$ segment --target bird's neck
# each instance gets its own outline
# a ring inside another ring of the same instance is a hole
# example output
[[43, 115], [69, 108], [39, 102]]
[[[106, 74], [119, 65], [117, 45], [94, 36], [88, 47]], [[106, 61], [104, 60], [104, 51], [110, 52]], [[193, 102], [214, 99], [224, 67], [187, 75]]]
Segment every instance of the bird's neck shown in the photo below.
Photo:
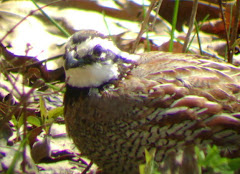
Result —
[[102, 86], [96, 87], [74, 87], [68, 84], [66, 84], [66, 89], [65, 96], [69, 96], [67, 97], [72, 99], [70, 100], [77, 100], [80, 98], [78, 97], [85, 98], [90, 96], [88, 95], [95, 95], [100, 92], [107, 89], [112, 85], [110, 84], [114, 84], [117, 80], [112, 80], [108, 82], [101, 85]]
[[[70, 101], [74, 101], [78, 100], [79, 97], [87, 97], [89, 92], [90, 88], [83, 88], [73, 87], [67, 84], [66, 87], [65, 97], [66, 96], [68, 96], [67, 99], [72, 100]], [[66, 97], [65, 98], [64, 100], [66, 100]], [[69, 101], [64, 101], [67, 102]]]

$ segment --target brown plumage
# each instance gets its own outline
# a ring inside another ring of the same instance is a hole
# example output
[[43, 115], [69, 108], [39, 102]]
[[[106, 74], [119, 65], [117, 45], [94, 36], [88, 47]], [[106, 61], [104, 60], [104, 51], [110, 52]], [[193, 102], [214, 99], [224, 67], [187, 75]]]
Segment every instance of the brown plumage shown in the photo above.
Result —
[[[142, 53], [139, 58], [135, 60], [126, 59], [123, 55], [118, 55], [109, 48], [105, 48], [101, 43], [95, 42], [89, 48], [81, 48], [81, 46], [87, 47], [87, 44], [79, 46], [83, 42], [87, 43], [94, 38], [104, 39], [105, 37], [96, 31], [80, 31], [71, 38], [66, 47], [65, 64], [67, 87], [64, 104], [65, 108], [65, 119], [68, 132], [70, 136], [83, 155], [85, 155], [102, 169], [104, 173], [138, 173], [138, 165], [144, 163], [144, 150], [156, 149], [155, 161], [159, 162], [159, 170], [163, 172], [182, 173], [198, 173], [197, 167], [194, 155], [194, 145], [204, 148], [207, 144], [219, 146], [226, 156], [238, 156], [240, 149], [240, 68], [210, 57], [188, 54], [177, 54], [158, 52]], [[84, 78], [89, 78], [80, 73], [75, 76], [68, 70], [92, 66], [95, 62], [106, 64], [110, 62], [117, 65], [118, 75], [104, 80], [100, 83], [81, 86], [80, 82], [76, 84], [72, 81]], [[101, 48], [96, 49], [99, 44]]]

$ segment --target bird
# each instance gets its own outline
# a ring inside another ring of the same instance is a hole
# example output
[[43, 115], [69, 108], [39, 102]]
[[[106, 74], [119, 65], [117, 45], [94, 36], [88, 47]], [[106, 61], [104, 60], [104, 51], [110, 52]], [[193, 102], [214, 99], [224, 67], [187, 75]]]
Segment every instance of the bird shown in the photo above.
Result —
[[158, 170], [164, 173], [198, 173], [196, 157], [194, 153], [195, 146], [201, 149], [214, 145], [220, 148], [223, 156], [234, 158], [239, 157], [240, 147], [240, 68], [219, 59], [208, 56], [185, 53], [175, 53], [152, 51], [139, 54], [131, 54], [120, 50], [110, 38], [95, 30], [80, 30], [71, 36], [65, 45], [64, 64], [66, 87], [64, 98], [64, 116], [68, 135], [72, 138], [74, 143], [81, 153], [97, 165], [103, 173], [139, 174], [139, 165], [145, 163], [145, 151], [155, 151], [154, 159], [158, 165]]

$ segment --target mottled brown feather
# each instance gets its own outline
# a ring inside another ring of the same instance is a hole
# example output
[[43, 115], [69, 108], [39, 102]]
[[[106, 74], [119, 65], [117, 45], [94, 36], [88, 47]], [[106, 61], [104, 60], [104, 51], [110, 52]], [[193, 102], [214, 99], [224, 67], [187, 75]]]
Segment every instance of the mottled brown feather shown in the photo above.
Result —
[[[240, 116], [236, 113], [240, 112], [240, 68], [226, 63], [222, 61], [204, 56], [188, 54], [176, 54], [156, 52], [142, 54], [141, 58], [131, 71], [122, 78], [100, 88], [82, 89], [73, 88], [68, 86], [64, 101], [65, 109], [65, 118], [68, 131], [74, 142], [81, 152], [94, 162], [106, 173], [138, 173], [138, 165], [144, 162], [144, 149], [150, 150], [154, 148], [156, 152], [155, 160], [160, 164], [159, 168], [163, 173], [171, 171], [174, 173], [198, 173], [197, 167], [194, 155], [194, 146], [204, 147], [208, 144], [217, 145], [222, 149], [226, 149], [229, 151], [239, 151], [240, 141]], [[183, 156], [178, 159], [177, 156]]]

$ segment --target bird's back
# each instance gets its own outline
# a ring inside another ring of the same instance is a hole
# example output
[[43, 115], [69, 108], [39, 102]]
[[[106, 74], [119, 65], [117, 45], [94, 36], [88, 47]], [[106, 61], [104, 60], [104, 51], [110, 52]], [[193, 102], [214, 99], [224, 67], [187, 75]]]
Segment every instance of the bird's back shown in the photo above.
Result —
[[99, 88], [87, 88], [81, 89], [69, 87], [65, 96], [74, 95], [65, 100], [65, 116], [69, 133], [80, 150], [84, 154], [96, 163], [107, 173], [137, 173], [138, 169], [138, 165], [144, 162], [144, 150], [156, 149], [155, 160], [163, 163], [160, 167], [162, 172], [171, 171], [177, 173], [184, 173], [195, 170], [197, 174], [197, 168], [193, 154], [195, 145], [202, 147], [208, 144], [215, 144], [226, 150], [226, 155], [231, 156], [231, 152], [239, 152], [240, 138], [240, 68], [234, 66], [212, 58], [188, 54], [176, 54], [156, 52], [142, 54], [137, 64], [132, 66], [121, 79], [114, 81]]
[[178, 93], [177, 89], [178, 90], [182, 89], [185, 93], [184, 95], [195, 95], [203, 97], [210, 101], [220, 104], [224, 112], [235, 113], [240, 111], [240, 68], [224, 62], [220, 60], [206, 56], [202, 56], [191, 54], [178, 54], [154, 52], [145, 53], [140, 60], [140, 65], [135, 69], [132, 72], [133, 75], [141, 79], [152, 80], [160, 84], [173, 86], [172, 88], [176, 87], [176, 91], [173, 91], [173, 93]]

